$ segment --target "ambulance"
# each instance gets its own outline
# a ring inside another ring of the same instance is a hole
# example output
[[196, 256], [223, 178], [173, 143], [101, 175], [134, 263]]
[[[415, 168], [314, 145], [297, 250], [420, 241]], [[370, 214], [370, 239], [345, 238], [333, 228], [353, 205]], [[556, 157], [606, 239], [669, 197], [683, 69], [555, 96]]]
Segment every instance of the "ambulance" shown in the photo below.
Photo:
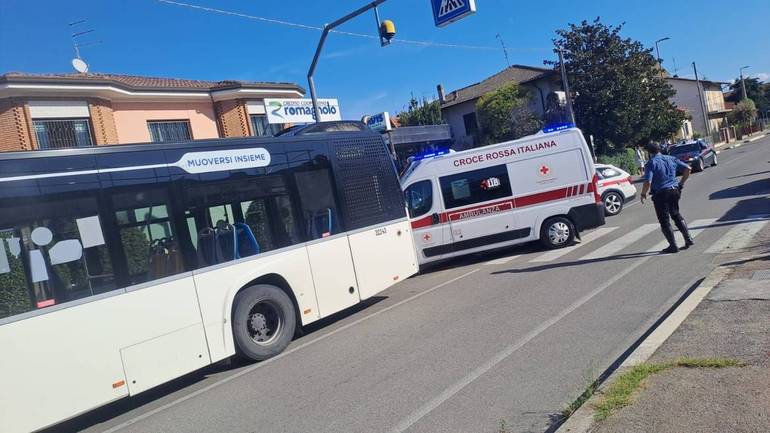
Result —
[[416, 158], [404, 173], [401, 180], [420, 264], [506, 246], [539, 240], [548, 248], [560, 248], [572, 244], [581, 231], [604, 225], [605, 209], [597, 190], [599, 181], [589, 149], [581, 131], [573, 126], [565, 125], [559, 128], [546, 129], [537, 134], [520, 139], [458, 152], [439, 152]]

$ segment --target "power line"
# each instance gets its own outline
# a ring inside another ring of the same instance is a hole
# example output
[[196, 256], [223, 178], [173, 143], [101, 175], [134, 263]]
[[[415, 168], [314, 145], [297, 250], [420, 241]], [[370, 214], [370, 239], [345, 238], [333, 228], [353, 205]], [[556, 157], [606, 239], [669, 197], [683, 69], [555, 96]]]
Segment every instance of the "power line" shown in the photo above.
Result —
[[[308, 30], [319, 31], [323, 31], [323, 27], [319, 26], [315, 26], [258, 16], [232, 11], [191, 4], [172, 0], [156, 0], [157, 2], [213, 13], [232, 16], [274, 24]], [[441, 43], [436, 42], [405, 39], [394, 39], [394, 42], [416, 45], [445, 48], [452, 48], [476, 50], [499, 51], [500, 47]], [[338, 30], [331, 30], [331, 33], [378, 40], [378, 36]], [[517, 49], [520, 51], [540, 51], [546, 49], [536, 48], [529, 49]]]

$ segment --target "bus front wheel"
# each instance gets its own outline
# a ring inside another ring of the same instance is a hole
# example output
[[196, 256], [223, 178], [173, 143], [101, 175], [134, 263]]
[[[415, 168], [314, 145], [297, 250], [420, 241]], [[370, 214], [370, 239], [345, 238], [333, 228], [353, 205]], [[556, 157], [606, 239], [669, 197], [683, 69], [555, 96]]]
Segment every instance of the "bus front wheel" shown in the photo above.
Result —
[[260, 284], [245, 288], [236, 295], [234, 301], [232, 327], [237, 353], [246, 358], [257, 361], [268, 359], [282, 352], [291, 341], [295, 332], [296, 318], [294, 307], [290, 297], [282, 290], [272, 285]]

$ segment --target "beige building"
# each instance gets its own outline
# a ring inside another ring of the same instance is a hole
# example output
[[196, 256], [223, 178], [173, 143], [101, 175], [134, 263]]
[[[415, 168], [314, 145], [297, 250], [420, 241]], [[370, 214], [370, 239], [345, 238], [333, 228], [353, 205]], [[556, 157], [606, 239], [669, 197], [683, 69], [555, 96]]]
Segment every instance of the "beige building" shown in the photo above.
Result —
[[440, 85], [439, 94], [442, 116], [445, 122], [449, 124], [454, 138], [455, 147], [461, 149], [473, 147], [475, 137], [479, 131], [479, 127], [475, 105], [479, 98], [489, 92], [497, 90], [507, 83], [514, 82], [528, 90], [532, 96], [529, 108], [532, 112], [542, 116], [546, 110], [546, 99], [550, 93], [562, 91], [561, 80], [557, 71], [551, 69], [520, 65], [513, 65], [482, 81], [451, 92], [444, 95]]
[[291, 83], [228, 81], [207, 81], [106, 74], [38, 74], [8, 73], [0, 76], [0, 151], [14, 151], [147, 142], [156, 142], [211, 138], [268, 135], [280, 130], [281, 125], [268, 125], [263, 98], [302, 98], [305, 92], [302, 87]]
[[[704, 117], [704, 103], [701, 102], [701, 98], [697, 83], [694, 79], [690, 79], [674, 77], [666, 77], [666, 81], [673, 87], [677, 94], [670, 98], [677, 107], [684, 110], [691, 118], [683, 123], [680, 137], [689, 139], [696, 133], [703, 137], [710, 135], [719, 135], [716, 141], [723, 141], [722, 135], [726, 133], [728, 127], [727, 114], [731, 111], [726, 108], [722, 88], [726, 83], [704, 80], [700, 81], [703, 90], [706, 112]], [[706, 127], [706, 119], [708, 119], [709, 131]]]

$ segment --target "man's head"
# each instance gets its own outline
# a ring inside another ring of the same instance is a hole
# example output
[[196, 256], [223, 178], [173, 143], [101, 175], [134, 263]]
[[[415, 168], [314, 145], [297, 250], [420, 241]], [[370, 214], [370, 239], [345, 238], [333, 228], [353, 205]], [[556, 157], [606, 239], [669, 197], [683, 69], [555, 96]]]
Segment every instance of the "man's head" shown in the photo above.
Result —
[[655, 143], [648, 143], [645, 147], [645, 148], [649, 154], [654, 155], [660, 153], [660, 148], [659, 144]]

